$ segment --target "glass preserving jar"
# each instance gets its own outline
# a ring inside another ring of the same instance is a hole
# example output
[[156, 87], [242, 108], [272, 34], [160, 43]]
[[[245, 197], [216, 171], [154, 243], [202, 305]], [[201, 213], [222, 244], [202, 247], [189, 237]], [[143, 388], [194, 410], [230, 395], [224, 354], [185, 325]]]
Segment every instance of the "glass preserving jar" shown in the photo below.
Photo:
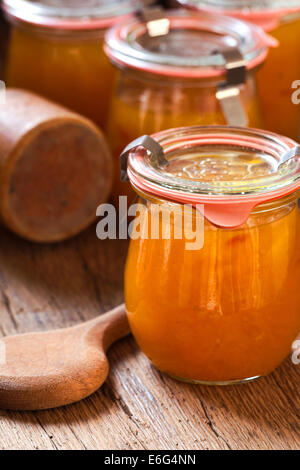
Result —
[[[264, 60], [267, 54], [269, 42], [267, 35], [258, 28], [235, 19], [214, 15], [201, 15], [174, 10], [163, 13], [161, 19], [157, 19], [158, 31], [150, 31], [149, 24], [153, 27], [157, 23], [146, 18], [134, 17], [110, 30], [107, 35], [105, 50], [112, 61], [119, 69], [117, 89], [114, 94], [111, 107], [108, 128], [108, 136], [116, 160], [126, 144], [141, 134], [150, 134], [169, 128], [187, 125], [221, 124], [261, 126], [260, 107], [256, 92], [255, 76], [257, 68]], [[121, 195], [133, 196], [129, 184], [120, 183], [118, 169], [116, 164], [114, 199]]]
[[[221, 126], [199, 127], [167, 130], [152, 136], [139, 140], [128, 146], [121, 158], [123, 168], [139, 198], [140, 205], [134, 231], [140, 236], [132, 236], [125, 270], [125, 302], [131, 329], [141, 349], [158, 369], [176, 378], [192, 382], [210, 384], [227, 384], [249, 380], [270, 373], [287, 357], [300, 329], [300, 292], [299, 287], [300, 265], [300, 214], [298, 204], [300, 181], [300, 149], [294, 141], [276, 134], [252, 129]], [[190, 209], [185, 219], [185, 208]]]
[[115, 73], [103, 50], [104, 35], [107, 29], [123, 17], [135, 11], [142, 4], [142, 0], [115, 0], [107, 2], [103, 0], [88, 0], [84, 2], [77, 0], [41, 0], [37, 1], [23, 0], [4, 0], [3, 5], [7, 18], [12, 24], [12, 31], [5, 76], [6, 84], [10, 86], [28, 89], [60, 103], [88, 117], [103, 127], [106, 123], [107, 114]]
[[300, 73], [300, 0], [216, 0], [178, 0], [179, 3], [200, 10], [226, 14], [255, 23], [271, 34], [278, 42], [278, 47], [271, 50], [266, 61], [257, 76], [259, 93], [265, 126], [269, 130], [285, 135], [297, 140], [300, 138], [300, 111], [298, 106], [292, 102], [293, 82], [299, 79]]

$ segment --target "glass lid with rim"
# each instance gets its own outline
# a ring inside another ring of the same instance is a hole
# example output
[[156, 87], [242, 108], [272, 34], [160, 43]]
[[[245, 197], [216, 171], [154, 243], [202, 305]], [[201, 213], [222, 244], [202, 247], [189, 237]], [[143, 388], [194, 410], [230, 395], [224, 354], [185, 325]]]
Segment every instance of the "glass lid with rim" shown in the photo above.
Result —
[[194, 127], [173, 129], [155, 134], [151, 137], [163, 148], [165, 161], [162, 166], [155, 154], [151, 155], [148, 151], [140, 153], [130, 152], [128, 158], [128, 171], [135, 181], [139, 179], [145, 180], [158, 187], [194, 194], [214, 196], [228, 196], [259, 195], [266, 192], [270, 197], [272, 192], [282, 189], [288, 193], [293, 188], [295, 183], [300, 185], [300, 155], [283, 162], [287, 153], [294, 149], [299, 149], [298, 144], [291, 139], [269, 132], [254, 129], [223, 126], [198, 126]]
[[133, 186], [140, 191], [177, 202], [191, 204], [205, 204], [206, 215], [210, 213], [210, 221], [216, 225], [227, 227], [235, 227], [241, 225], [246, 220], [253, 208], [260, 204], [278, 199], [298, 190], [300, 186], [300, 146], [291, 139], [261, 130], [223, 126], [198, 126], [200, 127], [180, 128], [161, 132], [151, 136], [156, 146], [151, 152], [146, 146], [133, 144], [126, 153], [127, 175]]
[[182, 5], [193, 6], [199, 8], [208, 8], [224, 10], [246, 10], [251, 11], [255, 10], [259, 11], [264, 10], [271, 10], [294, 9], [300, 9], [300, 0], [176, 0]]
[[[133, 13], [144, 6], [145, 1], [141, 0], [64, 0], [2, 0], [4, 10], [10, 18], [32, 24], [48, 27], [56, 27], [71, 28], [109, 26], [115, 22], [116, 18]], [[148, 0], [147, 4], [151, 3]]]
[[159, 74], [188, 77], [211, 77], [223, 75], [225, 68], [225, 61], [222, 51], [232, 48], [238, 49], [241, 53], [249, 70], [263, 61], [267, 54], [268, 46], [272, 45], [269, 37], [259, 28], [252, 24], [243, 22], [237, 19], [209, 13], [201, 14], [179, 10], [171, 10], [163, 13], [164, 17], [169, 23], [169, 32], [153, 37], [149, 34], [146, 21], [138, 17], [134, 17], [116, 26], [107, 33], [105, 51], [112, 61], [118, 65], [146, 71]]

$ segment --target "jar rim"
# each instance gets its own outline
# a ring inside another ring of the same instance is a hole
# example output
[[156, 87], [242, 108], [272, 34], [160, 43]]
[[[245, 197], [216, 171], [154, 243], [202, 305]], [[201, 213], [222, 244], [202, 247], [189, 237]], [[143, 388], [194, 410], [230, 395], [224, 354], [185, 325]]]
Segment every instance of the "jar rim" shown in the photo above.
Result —
[[[225, 126], [197, 126], [193, 127], [172, 129], [155, 134], [151, 137], [162, 147], [168, 165], [162, 166], [156, 158], [148, 151], [140, 147], [128, 153], [127, 171], [129, 179], [133, 186], [147, 193], [177, 202], [194, 205], [203, 204], [209, 209], [211, 222], [218, 226], [231, 227], [239, 226], [246, 221], [250, 213], [257, 205], [267, 202], [273, 201], [296, 191], [300, 188], [300, 155], [281, 165], [282, 157], [292, 149], [296, 148], [298, 144], [291, 139], [273, 133], [255, 129]], [[205, 182], [201, 179], [189, 178], [184, 175], [174, 173], [170, 167], [180, 159], [184, 163], [186, 158], [193, 162], [193, 156], [202, 154], [205, 158], [209, 155], [214, 154], [219, 148], [220, 154], [229, 151], [239, 156], [239, 152], [244, 153], [250, 152], [254, 155], [258, 155], [262, 163], [267, 162], [273, 170], [267, 172], [260, 177], [254, 174], [253, 178], [242, 180], [218, 180], [211, 172], [211, 179]]]
[[268, 32], [273, 30], [279, 25], [282, 18], [289, 21], [293, 19], [293, 15], [297, 14], [298, 15], [300, 11], [300, 0], [217, 0], [177, 0], [178, 4], [190, 10], [222, 14], [231, 16], [256, 23], [258, 25]]
[[82, 5], [82, 3], [75, 0], [67, 0], [66, 5], [62, 5], [63, 2], [56, 0], [2, 0], [2, 6], [5, 13], [10, 21], [15, 22], [15, 21], [51, 29], [70, 30], [78, 30], [105, 29], [110, 27], [122, 18], [132, 14], [143, 6], [143, 0], [113, 0], [108, 2], [104, 0], [90, 0], [85, 2], [85, 6], [78, 6], [78, 3]]
[[252, 13], [261, 14], [267, 12], [273, 13], [278, 12], [288, 12], [300, 10], [300, 0], [177, 0], [181, 5], [199, 8], [216, 10], [221, 11], [245, 11], [245, 13]]
[[[105, 52], [113, 63], [121, 68], [130, 68], [160, 75], [187, 78], [195, 78], [222, 77], [226, 71], [226, 63], [221, 51], [227, 48], [238, 48], [244, 59], [245, 65], [248, 70], [253, 69], [263, 62], [268, 52], [268, 47], [275, 45], [261, 28], [238, 19], [209, 13], [201, 13], [178, 10], [169, 10], [164, 12], [163, 18], [169, 21], [169, 29], [167, 34], [151, 37], [147, 30], [147, 22], [141, 18], [133, 17], [115, 26], [107, 32], [105, 42]], [[195, 47], [185, 47], [194, 42]], [[187, 51], [183, 56], [182, 50]]]

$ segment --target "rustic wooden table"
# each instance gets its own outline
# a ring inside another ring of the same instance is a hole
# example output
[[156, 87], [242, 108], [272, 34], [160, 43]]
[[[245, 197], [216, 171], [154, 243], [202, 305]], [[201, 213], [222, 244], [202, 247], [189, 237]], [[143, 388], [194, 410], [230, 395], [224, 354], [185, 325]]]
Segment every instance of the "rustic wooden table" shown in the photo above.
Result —
[[[250, 384], [224, 388], [208, 388], [176, 382], [155, 370], [139, 350], [131, 336], [114, 344], [109, 353], [111, 371], [106, 384], [95, 394], [82, 402], [60, 409], [38, 412], [12, 412], [0, 411], [0, 449], [178, 449], [300, 449], [299, 411], [300, 407], [300, 368], [293, 365], [289, 358], [274, 374]], [[93, 226], [81, 235], [66, 243], [50, 246], [39, 246], [19, 239], [4, 229], [0, 229], [0, 335], [4, 335], [69, 326], [93, 317], [120, 303], [122, 299], [123, 267], [126, 255], [127, 241], [98, 241]]]
[[[293, 365], [289, 359], [273, 374], [254, 383], [226, 388], [208, 388], [176, 382], [155, 370], [140, 351], [132, 338], [128, 337], [114, 345], [109, 354], [111, 372], [105, 385], [91, 397], [79, 403], [60, 409], [38, 412], [12, 412], [0, 411], [0, 449], [160, 449], [300, 449], [299, 413], [300, 407], [300, 368]], [[69, 326], [93, 317], [119, 304], [123, 295], [123, 270], [128, 242], [116, 241], [101, 242], [96, 238], [94, 226], [81, 235], [66, 243], [50, 246], [39, 246], [19, 239], [4, 229], [0, 229], [0, 336], [24, 332], [39, 331]], [[0, 18], [0, 44], [3, 48], [7, 35]], [[0, 55], [0, 78], [2, 68]]]

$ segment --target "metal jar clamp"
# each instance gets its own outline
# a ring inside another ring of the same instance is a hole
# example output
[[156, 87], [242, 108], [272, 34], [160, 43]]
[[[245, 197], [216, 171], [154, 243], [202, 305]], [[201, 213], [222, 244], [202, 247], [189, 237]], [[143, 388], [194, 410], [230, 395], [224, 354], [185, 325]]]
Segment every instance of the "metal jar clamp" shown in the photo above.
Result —
[[[246, 62], [240, 50], [236, 47], [231, 47], [223, 50], [216, 50], [213, 54], [221, 54], [225, 61], [226, 77], [226, 81], [218, 85], [216, 97], [219, 102], [227, 124], [233, 126], [247, 126], [248, 122], [248, 117], [241, 100], [240, 91], [240, 87], [246, 83], [247, 73]], [[150, 8], [146, 8], [139, 13], [139, 17], [146, 23], [147, 31], [150, 37], [156, 37], [168, 35], [170, 31], [170, 20], [167, 18], [163, 9], [159, 7], [154, 7]]]

